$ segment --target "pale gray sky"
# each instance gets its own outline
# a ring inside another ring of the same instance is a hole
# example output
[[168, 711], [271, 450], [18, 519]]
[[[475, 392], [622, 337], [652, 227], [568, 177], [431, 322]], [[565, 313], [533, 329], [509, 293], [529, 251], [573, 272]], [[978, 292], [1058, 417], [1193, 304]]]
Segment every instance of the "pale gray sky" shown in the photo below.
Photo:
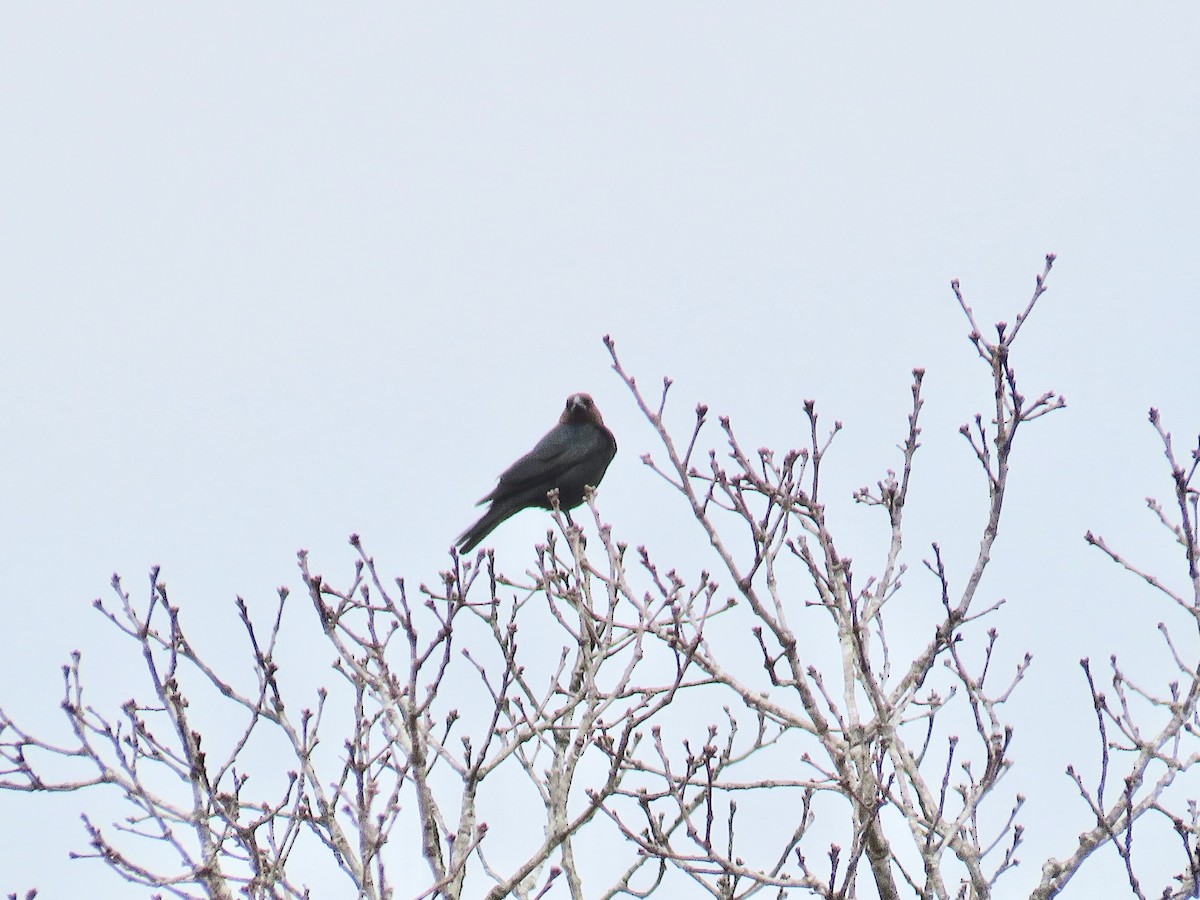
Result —
[[[0, 553], [7, 627], [0, 632], [0, 704], [24, 720], [59, 730], [60, 665], [79, 647], [98, 692], [123, 701], [138, 665], [90, 607], [115, 570], [136, 590], [156, 563], [198, 632], [214, 642], [233, 629], [232, 596], [267, 605], [277, 584], [298, 585], [294, 551], [307, 546], [329, 574], [349, 569], [348, 533], [357, 530], [388, 573], [431, 582], [497, 473], [552, 424], [568, 392], [591, 391], [621, 444], [599, 500], [617, 535], [695, 570], [704, 542], [638, 460], [653, 438], [609, 368], [600, 336], [609, 332], [643, 384], [673, 375], [681, 424], [698, 400], [732, 416], [747, 446], [802, 443], [801, 399], [847, 424], [832, 468], [846, 502], [833, 516], [858, 528], [848, 493], [896, 464], [913, 365], [928, 368], [924, 459], [914, 488], [913, 565], [930, 539], [968, 552], [983, 511], [980, 482], [956, 428], [986, 403], [987, 383], [947, 284], [957, 276], [982, 320], [1011, 319], [1027, 300], [1046, 251], [1060, 255], [1049, 290], [1022, 340], [1019, 367], [1029, 391], [1061, 390], [1070, 408], [1032, 427], [1018, 456], [1008, 525], [987, 590], [1011, 600], [998, 623], [1012, 659], [1031, 648], [1036, 664], [1010, 712], [1019, 726], [1006, 790], [1030, 794], [1025, 866], [1002, 884], [1019, 897], [1045, 853], [1064, 853], [1087, 819], [1061, 770], [1095, 758], [1078, 658], [1120, 652], [1134, 670], [1159, 673], [1154, 624], [1170, 614], [1081, 543], [1091, 527], [1177, 578], [1181, 570], [1142, 501], [1169, 491], [1146, 409], [1156, 404], [1185, 447], [1200, 428], [1195, 342], [1200, 276], [1200, 9], [1193, 4], [1027, 3], [1002, 4], [548, 4], [6, 4], [0, 23], [0, 288], [4, 350], [0, 357]], [[0, 796], [0, 891], [40, 885], [44, 896], [140, 897], [91, 863], [64, 860], [86, 841], [77, 817], [91, 799]], [[547, 521], [526, 512], [490, 541], [517, 569]], [[1066, 897], [1095, 896], [1097, 882], [1073, 884]], [[1087, 736], [1064, 745], [1063, 723]]]

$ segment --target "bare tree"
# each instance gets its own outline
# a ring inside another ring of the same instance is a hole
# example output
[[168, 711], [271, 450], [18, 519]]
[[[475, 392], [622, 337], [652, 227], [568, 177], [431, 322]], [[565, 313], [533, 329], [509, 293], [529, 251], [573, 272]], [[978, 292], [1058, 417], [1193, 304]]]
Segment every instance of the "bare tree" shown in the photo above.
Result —
[[[652, 895], [871, 897], [990, 898], [1022, 847], [1021, 794], [1003, 790], [1014, 729], [1004, 707], [1031, 664], [1027, 654], [1004, 671], [998, 653], [1000, 604], [981, 601], [979, 589], [1000, 531], [1018, 431], [1066, 404], [1054, 392], [1023, 393], [1012, 362], [1013, 346], [1046, 288], [1051, 254], [1022, 313], [986, 338], [956, 281], [952, 287], [991, 383], [988, 410], [960, 429], [980, 469], [986, 499], [978, 549], [957, 582], [935, 543], [912, 578], [927, 596], [920, 647], [894, 650], [884, 623], [906, 576], [905, 513], [920, 444], [923, 370], [914, 370], [909, 415], [895, 468], [851, 498], [887, 518], [878, 571], [857, 570], [829, 519], [821, 470], [841, 423], [823, 429], [813, 401], [804, 402], [805, 447], [783, 453], [745, 450], [727, 417], [719, 418], [720, 448], [711, 444], [709, 411], [702, 404], [679, 441], [667, 427], [668, 378], [653, 400], [643, 393], [606, 337], [614, 368], [662, 444], [643, 459], [690, 508], [715, 570], [686, 579], [639, 546], [631, 552], [590, 503], [588, 529], [575, 528], [559, 517], [525, 573], [507, 577], [490, 554], [457, 558], [433, 588], [386, 582], [356, 536], [357, 564], [340, 587], [317, 573], [305, 551], [298, 561], [311, 615], [334, 659], [330, 680], [308, 697], [295, 691], [280, 634], [296, 603], [284, 589], [265, 618], [237, 599], [246, 665], [230, 666], [192, 643], [156, 569], [140, 603], [114, 578], [116, 603], [95, 605], [145, 661], [143, 696], [107, 713], [85, 701], [80, 654], [62, 669], [69, 738], [58, 743], [31, 734], [0, 711], [0, 788], [27, 791], [115, 790], [131, 808], [127, 818], [103, 829], [84, 817], [92, 856], [128, 881], [177, 898], [305, 898], [322, 860], [362, 897], [644, 897]], [[1143, 823], [1161, 822], [1180, 847], [1180, 875], [1155, 896], [1196, 897], [1200, 812], [1180, 782], [1199, 755], [1200, 634], [1186, 647], [1160, 626], [1179, 675], [1163, 692], [1139, 686], [1113, 660], [1109, 695], [1086, 659], [1081, 662], [1096, 711], [1101, 769], [1096, 785], [1068, 770], [1096, 824], [1044, 864], [1032, 898], [1054, 897], [1102, 846], [1118, 853], [1135, 896], [1148, 896], [1137, 875]], [[1179, 592], [1089, 534], [1087, 540], [1200, 624], [1196, 477], [1200, 448], [1184, 466], [1153, 410], [1171, 471], [1177, 513], [1150, 506], [1183, 550], [1190, 588]]]

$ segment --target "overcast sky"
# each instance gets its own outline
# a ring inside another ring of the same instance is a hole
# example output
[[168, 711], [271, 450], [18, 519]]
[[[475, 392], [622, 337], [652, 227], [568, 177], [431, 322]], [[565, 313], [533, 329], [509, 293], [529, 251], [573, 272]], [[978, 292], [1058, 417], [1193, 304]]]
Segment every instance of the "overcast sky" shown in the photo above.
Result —
[[[1030, 794], [1030, 823], [1067, 819], [1049, 835], [1030, 833], [1025, 867], [1004, 880], [1004, 897], [1026, 893], [1047, 853], [1063, 855], [1088, 820], [1062, 769], [1095, 759], [1079, 657], [1120, 653], [1132, 670], [1162, 676], [1155, 623], [1172, 614], [1082, 544], [1090, 527], [1176, 580], [1184, 573], [1142, 499], [1170, 491], [1146, 409], [1156, 404], [1186, 451], [1200, 427], [1196, 343], [1200, 282], [1200, 7], [1186, 3], [666, 4], [6, 4], [0, 24], [0, 419], [0, 549], [5, 627], [0, 630], [0, 705], [50, 735], [62, 736], [59, 666], [78, 647], [100, 695], [119, 702], [132, 693], [137, 662], [90, 607], [116, 571], [137, 591], [155, 563], [199, 633], [217, 642], [234, 628], [233, 596], [267, 608], [276, 585], [299, 586], [294, 552], [306, 546], [330, 577], [349, 572], [355, 531], [388, 573], [431, 582], [497, 473], [550, 427], [570, 391], [591, 391], [621, 445], [599, 499], [619, 538], [653, 547], [683, 571], [699, 568], [705, 541], [638, 459], [654, 438], [611, 370], [600, 336], [611, 333], [627, 367], [646, 385], [671, 374], [681, 426], [698, 400], [733, 418], [747, 446], [793, 447], [803, 442], [802, 399], [846, 424], [831, 465], [843, 522], [870, 515], [848, 497], [897, 462], [912, 366], [928, 368], [925, 446], [913, 491], [912, 566], [932, 539], [967, 554], [983, 516], [983, 486], [956, 427], [986, 405], [988, 384], [948, 285], [956, 277], [982, 320], [1012, 319], [1027, 301], [1047, 251], [1059, 254], [1049, 290], [1017, 347], [1026, 393], [1060, 390], [1070, 407], [1032, 426], [1017, 454], [1009, 521], [985, 592], [1010, 601], [998, 622], [1012, 660], [1030, 648], [1036, 664], [1009, 714], [1019, 727], [1005, 789]], [[44, 896], [141, 897], [92, 863], [65, 861], [87, 841], [78, 817], [90, 798], [0, 796], [0, 891], [40, 886]], [[489, 541], [517, 572], [547, 523], [532, 511], [509, 522]], [[1101, 866], [1064, 895], [1087, 898], [1119, 868]], [[1075, 745], [1052, 730], [1066, 721], [1087, 737]]]

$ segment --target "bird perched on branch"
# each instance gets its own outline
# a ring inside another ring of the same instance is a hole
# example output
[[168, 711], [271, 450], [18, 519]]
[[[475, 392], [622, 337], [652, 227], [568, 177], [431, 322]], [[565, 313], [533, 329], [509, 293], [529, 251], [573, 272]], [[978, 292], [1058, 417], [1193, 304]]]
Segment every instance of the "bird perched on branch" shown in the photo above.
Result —
[[547, 433], [529, 453], [519, 459], [500, 475], [497, 486], [476, 505], [491, 501], [487, 512], [455, 540], [461, 554], [469, 553], [501, 523], [522, 509], [533, 507], [553, 508], [547, 493], [557, 488], [559, 508], [567, 512], [584, 501], [585, 486], [598, 487], [617, 450], [616, 440], [604, 423], [592, 397], [584, 392], [569, 396], [558, 424]]

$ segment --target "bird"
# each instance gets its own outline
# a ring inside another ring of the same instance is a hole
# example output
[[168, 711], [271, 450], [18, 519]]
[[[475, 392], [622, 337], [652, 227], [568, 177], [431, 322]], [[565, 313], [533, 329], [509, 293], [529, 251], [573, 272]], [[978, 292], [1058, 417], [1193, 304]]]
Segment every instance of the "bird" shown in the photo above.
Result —
[[531, 451], [512, 464], [499, 476], [497, 486], [475, 505], [490, 503], [488, 510], [455, 540], [459, 553], [468, 554], [500, 524], [521, 510], [534, 507], [553, 509], [548, 493], [557, 488], [559, 509], [568, 511], [580, 505], [585, 497], [585, 487], [598, 487], [617, 450], [617, 443], [612, 433], [606, 426], [592, 397], [584, 392], [569, 395], [557, 425], [544, 435]]

